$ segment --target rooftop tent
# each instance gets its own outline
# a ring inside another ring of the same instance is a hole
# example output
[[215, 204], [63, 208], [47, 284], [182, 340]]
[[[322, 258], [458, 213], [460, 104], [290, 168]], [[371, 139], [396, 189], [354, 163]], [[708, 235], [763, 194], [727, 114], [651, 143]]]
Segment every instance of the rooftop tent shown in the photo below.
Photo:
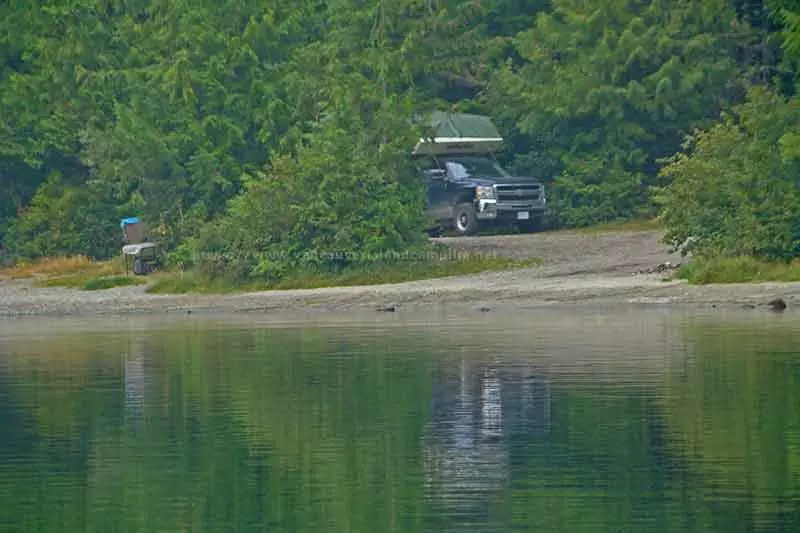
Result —
[[416, 155], [438, 155], [462, 153], [488, 153], [496, 151], [502, 146], [503, 138], [488, 116], [460, 113], [446, 113], [437, 111], [430, 115], [429, 123], [430, 131], [425, 138], [420, 139], [412, 153]]

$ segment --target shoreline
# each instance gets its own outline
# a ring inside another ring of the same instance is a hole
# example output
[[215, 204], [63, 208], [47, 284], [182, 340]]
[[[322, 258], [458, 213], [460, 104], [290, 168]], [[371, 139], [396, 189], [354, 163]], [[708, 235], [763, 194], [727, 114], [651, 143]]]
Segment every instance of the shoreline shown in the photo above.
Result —
[[34, 316], [95, 316], [265, 313], [277, 316], [396, 312], [400, 313], [439, 311], [459, 314], [512, 313], [549, 307], [623, 306], [769, 309], [765, 304], [774, 298], [782, 298], [788, 305], [786, 311], [791, 312], [800, 298], [800, 282], [691, 285], [684, 281], [664, 281], [664, 273], [645, 273], [664, 263], [680, 264], [680, 256], [669, 252], [660, 241], [661, 232], [652, 230], [633, 230], [591, 234], [556, 232], [534, 234], [440, 239], [456, 252], [460, 250], [498, 254], [516, 259], [545, 258], [543, 265], [501, 271], [390, 284], [250, 292], [219, 295], [203, 294], [148, 294], [144, 284], [93, 291], [55, 287], [35, 287], [32, 280], [0, 280], [0, 318], [7, 319]]
[[253, 314], [317, 316], [331, 314], [447, 312], [456, 314], [512, 313], [545, 308], [608, 307], [729, 308], [769, 310], [767, 303], [774, 298], [782, 298], [788, 305], [786, 312], [791, 312], [800, 300], [800, 283], [766, 283], [691, 285], [683, 281], [662, 281], [660, 275], [645, 274], [626, 277], [595, 275], [556, 277], [498, 285], [490, 278], [494, 275], [526, 276], [528, 269], [383, 285], [268, 291], [218, 295], [153, 295], [145, 292], [146, 286], [124, 287], [96, 291], [62, 288], [36, 288], [29, 282], [0, 282], [0, 319], [42, 316], [47, 317], [89, 317], [134, 315]]

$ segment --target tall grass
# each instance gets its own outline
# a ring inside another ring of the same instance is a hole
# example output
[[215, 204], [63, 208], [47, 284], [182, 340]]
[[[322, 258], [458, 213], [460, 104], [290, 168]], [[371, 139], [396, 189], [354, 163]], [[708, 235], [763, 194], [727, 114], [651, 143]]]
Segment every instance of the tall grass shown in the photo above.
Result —
[[62, 287], [86, 290], [103, 290], [115, 287], [145, 284], [147, 281], [139, 277], [123, 275], [97, 276], [90, 274], [74, 274], [76, 275], [61, 276], [47, 279], [37, 282], [36, 285], [40, 287]]
[[481, 273], [486, 272], [541, 265], [541, 259], [518, 260], [502, 257], [487, 257], [475, 256], [445, 260], [391, 261], [347, 268], [337, 272], [308, 270], [298, 271], [272, 282], [258, 281], [238, 281], [221, 278], [212, 278], [193, 271], [177, 273], [159, 277], [146, 291], [152, 293], [200, 293], [213, 294], [262, 290], [308, 289], [339, 286], [376, 285]]
[[101, 290], [119, 286], [142, 284], [145, 280], [126, 274], [123, 260], [119, 258], [103, 261], [97, 261], [82, 255], [75, 256], [47, 257], [32, 261], [22, 261], [8, 267], [0, 268], [0, 279], [23, 279], [34, 278], [38, 287], [63, 287], [87, 290]]
[[92, 274], [98, 276], [105, 276], [125, 273], [124, 265], [121, 258], [104, 261], [97, 261], [82, 255], [74, 256], [52, 257], [41, 258], [34, 261], [21, 261], [11, 266], [0, 269], [0, 277], [15, 279], [21, 279], [35, 277], [46, 277], [85, 274]]
[[767, 282], [793, 282], [800, 281], [800, 259], [789, 263], [766, 261], [744, 256], [746, 257], [728, 257], [696, 258], [679, 268], [676, 278], [685, 279], [692, 284], [728, 283]]

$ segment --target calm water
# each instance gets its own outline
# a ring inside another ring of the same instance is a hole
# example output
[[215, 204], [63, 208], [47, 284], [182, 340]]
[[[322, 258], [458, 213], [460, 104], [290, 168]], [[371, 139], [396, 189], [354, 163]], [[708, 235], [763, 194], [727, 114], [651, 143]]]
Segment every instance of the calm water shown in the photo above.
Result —
[[5, 322], [0, 332], [0, 531], [166, 531], [377, 532], [604, 531], [800, 532], [800, 319], [791, 315], [705, 316], [649, 311], [577, 314], [551, 311], [510, 318], [487, 316], [475, 321], [423, 319], [409, 324], [399, 314], [374, 323], [293, 325], [196, 319], [173, 322], [153, 320], [105, 323]]

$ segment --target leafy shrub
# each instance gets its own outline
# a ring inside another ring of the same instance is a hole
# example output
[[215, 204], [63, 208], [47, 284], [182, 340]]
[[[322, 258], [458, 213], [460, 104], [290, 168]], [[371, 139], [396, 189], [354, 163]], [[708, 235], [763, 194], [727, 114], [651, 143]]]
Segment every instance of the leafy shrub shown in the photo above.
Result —
[[800, 136], [800, 108], [795, 100], [787, 100], [763, 88], [756, 87], [749, 92], [747, 101], [724, 115], [720, 122], [708, 129], [695, 132], [687, 141], [682, 152], [674, 155], [661, 173], [672, 183], [659, 191], [659, 199], [663, 206], [661, 218], [666, 228], [665, 241], [686, 253], [692, 252], [698, 255], [749, 256], [774, 260], [786, 260], [800, 256]]
[[18, 218], [13, 221], [4, 239], [11, 256], [24, 259], [44, 257], [82, 255], [97, 259], [105, 259], [118, 254], [121, 243], [121, 235], [119, 226], [120, 212], [116, 203], [106, 195], [103, 185], [76, 186], [65, 180], [58, 173], [54, 173], [40, 186], [31, 202]]
[[267, 281], [277, 280], [296, 268], [338, 269], [424, 244], [424, 198], [422, 185], [405, 165], [411, 136], [396, 133], [390, 144], [382, 144], [375, 133], [357, 122], [338, 118], [318, 123], [295, 154], [276, 157], [267, 172], [244, 179], [244, 192], [231, 201], [226, 216], [203, 229], [194, 243], [194, 252], [182, 254], [193, 256], [205, 275], [232, 277], [238, 280], [257, 279]]

